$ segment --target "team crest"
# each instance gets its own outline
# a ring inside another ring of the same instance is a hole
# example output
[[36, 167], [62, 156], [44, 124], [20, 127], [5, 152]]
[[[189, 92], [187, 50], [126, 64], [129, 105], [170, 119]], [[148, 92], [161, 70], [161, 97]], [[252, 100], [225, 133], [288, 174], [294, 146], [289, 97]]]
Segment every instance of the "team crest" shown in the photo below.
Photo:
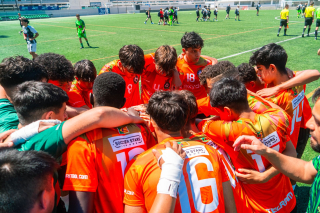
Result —
[[199, 76], [201, 74], [202, 70], [201, 69], [197, 71], [197, 75]]
[[262, 133], [260, 131], [256, 133], [256, 136], [260, 141], [262, 137]]
[[139, 77], [136, 75], [133, 80], [134, 83], [137, 84], [139, 80]]
[[169, 89], [170, 87], [170, 83], [167, 81], [164, 85], [164, 89]]
[[119, 128], [121, 127], [117, 128], [120, 135], [121, 134], [126, 134], [130, 133], [128, 128], [127, 127]]

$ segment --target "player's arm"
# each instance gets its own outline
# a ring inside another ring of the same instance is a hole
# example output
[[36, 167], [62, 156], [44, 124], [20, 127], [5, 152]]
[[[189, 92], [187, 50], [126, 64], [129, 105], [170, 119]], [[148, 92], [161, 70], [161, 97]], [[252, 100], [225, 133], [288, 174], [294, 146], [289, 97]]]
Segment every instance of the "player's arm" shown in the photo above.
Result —
[[35, 36], [34, 37], [29, 39], [29, 40], [33, 40], [37, 38], [39, 35], [39, 33], [32, 27], [30, 27], [31, 32], [35, 34]]
[[289, 89], [293, 87], [304, 85], [319, 79], [320, 75], [319, 71], [317, 70], [305, 70], [296, 73], [296, 76], [289, 80], [279, 85], [269, 88], [267, 88], [257, 91], [257, 94], [263, 97], [268, 97], [274, 95], [283, 90]]
[[232, 187], [230, 183], [230, 181], [227, 181], [222, 183], [223, 188], [223, 192], [225, 208], [225, 212], [228, 213], [236, 213], [237, 211], [233, 194]]
[[93, 212], [94, 208], [94, 197], [95, 193], [93, 192], [74, 191], [69, 191], [69, 201], [70, 203], [68, 213], [75, 213], [84, 212], [88, 213]]
[[314, 11], [312, 11], [312, 22], [314, 22]]
[[143, 123], [143, 120], [139, 117], [135, 117], [127, 114], [118, 109], [110, 107], [98, 107], [87, 111], [75, 117], [70, 119], [65, 122], [62, 128], [62, 135], [66, 144], [67, 144], [74, 138], [79, 135], [97, 128], [108, 128], [115, 127], [130, 123]]
[[249, 90], [247, 90], [247, 93], [256, 97], [260, 99], [264, 102], [266, 103], [271, 107], [276, 109], [283, 110], [281, 107], [274, 103], [263, 98], [256, 93], [253, 92]]
[[303, 160], [293, 157], [287, 156], [276, 151], [266, 146], [254, 136], [241, 136], [235, 141], [234, 146], [235, 151], [239, 151], [241, 148], [250, 150], [264, 157], [278, 170], [286, 176], [296, 181], [305, 183], [310, 184], [314, 181], [315, 176], [317, 175], [317, 171], [314, 167], [311, 161], [307, 162]]
[[68, 116], [68, 118], [72, 118], [88, 110], [90, 108], [88, 106], [88, 109], [85, 107], [75, 107], [67, 106], [66, 108], [66, 112]]

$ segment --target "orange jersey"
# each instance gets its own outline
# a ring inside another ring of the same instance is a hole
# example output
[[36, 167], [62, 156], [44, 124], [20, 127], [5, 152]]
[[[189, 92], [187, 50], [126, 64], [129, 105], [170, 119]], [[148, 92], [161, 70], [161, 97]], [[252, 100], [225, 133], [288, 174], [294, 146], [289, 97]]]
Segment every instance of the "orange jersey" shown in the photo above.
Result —
[[167, 77], [160, 74], [156, 72], [155, 64], [154, 59], [154, 54], [156, 53], [153, 53], [145, 55], [145, 66], [144, 71], [141, 77], [141, 87], [142, 89], [141, 96], [143, 103], [148, 103], [150, 98], [154, 92], [159, 91], [159, 90], [166, 91], [171, 89], [172, 81], [172, 77]]
[[129, 107], [138, 105], [142, 103], [140, 96], [140, 92], [139, 83], [140, 75], [135, 74], [133, 77], [129, 77], [119, 68], [118, 63], [121, 60], [115, 60], [107, 64], [100, 70], [99, 74], [106, 72], [114, 72], [122, 76], [126, 83], [126, 89], [125, 94], [126, 102], [124, 106], [122, 107], [126, 108], [130, 108]]
[[67, 93], [69, 98], [67, 105], [74, 107], [81, 107], [85, 105], [86, 105], [90, 108], [92, 108], [92, 106], [90, 102], [90, 93], [92, 93], [92, 89], [90, 90], [82, 90], [76, 81], [75, 83], [73, 83], [69, 92]]
[[195, 96], [197, 100], [205, 97], [207, 96], [206, 90], [201, 84], [200, 86], [199, 74], [201, 73], [202, 69], [206, 67], [207, 65], [211, 65], [212, 63], [211, 59], [206, 59], [202, 57], [200, 57], [199, 61], [195, 64], [188, 64], [183, 57], [183, 59], [178, 58], [177, 65], [176, 64], [178, 72], [179, 71], [182, 84], [182, 89], [191, 91]]
[[224, 166], [229, 178], [233, 191], [235, 202], [237, 208], [237, 212], [242, 213], [240, 212], [246, 213], [251, 212], [253, 211], [247, 202], [245, 202], [245, 198], [244, 200], [245, 195], [243, 192], [242, 188], [235, 174], [235, 171], [232, 163], [231, 163], [229, 155], [209, 138], [204, 134], [201, 132], [198, 133], [190, 137], [190, 140], [193, 140], [201, 142], [205, 144], [213, 147], [217, 152]]
[[304, 102], [305, 102], [305, 96], [303, 86], [297, 86], [299, 87], [294, 87], [290, 89], [281, 91], [276, 95], [269, 97], [268, 100], [269, 100], [276, 104], [284, 110], [285, 110], [287, 114], [291, 117], [292, 121], [290, 136], [292, 142], [295, 148], [297, 146], [298, 138], [302, 119]]
[[130, 124], [122, 127], [107, 129], [96, 129], [80, 136], [69, 143], [67, 151], [67, 166], [65, 179], [63, 189], [65, 191], [80, 191], [95, 192], [94, 203], [94, 212], [103, 213], [108, 213], [123, 212], [123, 193], [124, 189], [123, 182], [124, 172], [128, 162], [135, 156], [143, 152], [156, 144], [154, 139], [148, 129], [143, 126], [136, 124]]
[[[199, 124], [198, 127], [203, 132], [226, 152], [228, 153], [236, 170], [241, 168], [253, 169], [263, 173], [271, 164], [263, 157], [248, 150], [241, 149], [239, 152], [234, 151], [233, 144], [236, 139], [242, 135], [252, 135], [258, 138], [267, 146], [282, 153], [286, 149], [286, 144], [290, 139], [290, 118], [284, 111], [276, 109], [270, 108], [262, 114], [256, 114], [254, 122], [249, 119], [241, 119], [232, 122], [224, 121], [204, 121]], [[240, 182], [243, 190], [245, 202], [249, 203], [254, 212], [290, 212], [294, 207], [296, 202], [293, 190], [289, 178], [282, 174], [278, 174], [266, 183], [254, 184], [244, 184]]]
[[[304, 98], [303, 107], [303, 112], [301, 124], [300, 128], [302, 128], [307, 129], [306, 124], [308, 121], [312, 116], [312, 110], [309, 104], [309, 102], [307, 98], [306, 99], [306, 95]], [[306, 85], [304, 85], [304, 93], [306, 90]]]
[[[247, 94], [248, 103], [251, 110], [255, 112], [256, 113], [262, 113], [271, 107], [269, 104], [262, 99], [258, 97], [254, 96], [250, 94]], [[198, 110], [198, 114], [205, 114], [205, 116], [214, 115], [219, 115], [219, 111], [216, 110], [216, 108], [211, 106], [210, 101], [210, 97], [208, 96], [204, 98], [202, 98], [197, 100]]]
[[[183, 173], [181, 177], [175, 209], [174, 213], [195, 212], [209, 212], [207, 213], [225, 212], [222, 183], [229, 180], [222, 162], [216, 150], [202, 143], [185, 138], [180, 137], [178, 138], [169, 138], [160, 143], [156, 148], [161, 149], [165, 148], [164, 143], [168, 141], [174, 141], [181, 142], [183, 148], [187, 155], [183, 168]], [[131, 165], [126, 172], [125, 177], [125, 191], [124, 204], [131, 206], [144, 206], [149, 213], [157, 193], [157, 185], [160, 177], [161, 171], [153, 154], [152, 155], [152, 148], [140, 155], [130, 163]]]

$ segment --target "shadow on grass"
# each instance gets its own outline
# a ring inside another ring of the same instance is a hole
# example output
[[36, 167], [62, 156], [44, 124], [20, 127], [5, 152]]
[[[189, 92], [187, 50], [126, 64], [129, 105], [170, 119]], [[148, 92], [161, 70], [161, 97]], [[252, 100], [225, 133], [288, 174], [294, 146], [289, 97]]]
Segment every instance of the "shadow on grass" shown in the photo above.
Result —
[[295, 190], [295, 194], [297, 202], [297, 212], [306, 212], [307, 206], [308, 208], [309, 196], [310, 186], [297, 186]]
[[0, 38], [9, 38], [9, 36], [5, 35], [0, 35]]
[[94, 47], [90, 46], [92, 47], [87, 47], [85, 48], [95, 49], [100, 47]]

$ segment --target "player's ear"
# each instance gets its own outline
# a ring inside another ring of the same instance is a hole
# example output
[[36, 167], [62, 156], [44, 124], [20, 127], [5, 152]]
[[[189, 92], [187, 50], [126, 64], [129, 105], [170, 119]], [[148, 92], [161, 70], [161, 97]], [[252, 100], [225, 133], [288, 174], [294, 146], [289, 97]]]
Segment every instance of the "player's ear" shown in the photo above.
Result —
[[54, 112], [52, 111], [48, 111], [50, 112], [47, 112], [43, 114], [41, 119], [48, 120], [48, 119], [52, 119], [53, 117]]
[[270, 70], [274, 72], [275, 71], [277, 70], [276, 66], [274, 64], [270, 64], [269, 69], [270, 67]]

